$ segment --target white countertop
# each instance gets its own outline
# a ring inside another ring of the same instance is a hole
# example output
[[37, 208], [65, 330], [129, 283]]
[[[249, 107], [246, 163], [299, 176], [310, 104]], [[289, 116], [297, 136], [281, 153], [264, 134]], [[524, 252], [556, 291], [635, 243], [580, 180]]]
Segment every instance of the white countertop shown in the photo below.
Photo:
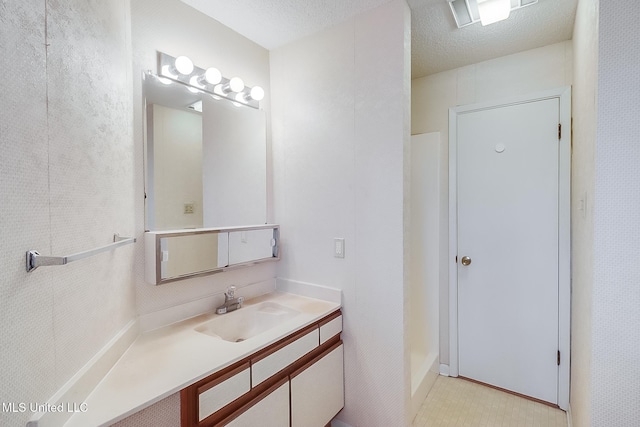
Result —
[[[84, 402], [88, 411], [74, 414], [64, 427], [80, 427], [109, 425], [145, 408], [197, 381], [259, 350], [337, 310], [341, 304], [286, 293], [274, 292], [244, 302], [245, 307], [267, 301], [272, 301], [299, 311], [297, 316], [261, 334], [237, 343], [226, 341], [195, 331], [197, 326], [218, 316], [212, 313], [202, 315], [140, 335]], [[234, 312], [220, 316], [233, 316]]]

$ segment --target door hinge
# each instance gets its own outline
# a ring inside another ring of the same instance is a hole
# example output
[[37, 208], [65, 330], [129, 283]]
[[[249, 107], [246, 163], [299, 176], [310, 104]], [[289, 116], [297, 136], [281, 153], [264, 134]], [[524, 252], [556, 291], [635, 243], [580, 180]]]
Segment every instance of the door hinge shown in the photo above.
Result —
[[561, 354], [559, 350], [557, 352], [557, 364], [559, 367], [561, 360]]
[[562, 138], [562, 125], [560, 124], [558, 124], [558, 139], [561, 140]]

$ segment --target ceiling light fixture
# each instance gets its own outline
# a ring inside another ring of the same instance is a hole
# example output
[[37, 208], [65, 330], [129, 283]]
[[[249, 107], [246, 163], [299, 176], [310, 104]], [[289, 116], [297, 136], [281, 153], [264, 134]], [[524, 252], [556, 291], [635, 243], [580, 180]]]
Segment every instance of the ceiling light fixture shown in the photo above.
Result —
[[481, 24], [484, 26], [506, 19], [509, 17], [511, 9], [511, 0], [477, 0]]
[[186, 56], [173, 57], [159, 51], [158, 56], [158, 77], [168, 82], [174, 81], [183, 84], [194, 93], [201, 92], [210, 94], [215, 99], [225, 99], [231, 101], [237, 106], [243, 105], [258, 109], [259, 103], [264, 97], [264, 89], [259, 86], [248, 87], [241, 78], [235, 77], [228, 79], [222, 76], [221, 72], [215, 68], [202, 69], [194, 65], [192, 61]]
[[539, 1], [537, 0], [447, 0], [453, 14], [457, 27], [462, 28], [475, 23], [480, 22], [484, 26], [507, 18], [511, 11], [535, 4]]

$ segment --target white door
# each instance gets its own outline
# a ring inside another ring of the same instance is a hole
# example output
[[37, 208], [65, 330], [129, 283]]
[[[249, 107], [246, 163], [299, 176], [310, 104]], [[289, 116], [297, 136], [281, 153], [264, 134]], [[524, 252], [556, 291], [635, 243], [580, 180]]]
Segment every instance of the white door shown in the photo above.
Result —
[[[558, 98], [541, 100], [466, 112], [457, 115], [457, 233], [458, 357], [459, 375], [549, 402], [558, 404], [559, 296], [559, 142], [560, 104]], [[468, 257], [470, 264], [462, 265], [463, 257]]]

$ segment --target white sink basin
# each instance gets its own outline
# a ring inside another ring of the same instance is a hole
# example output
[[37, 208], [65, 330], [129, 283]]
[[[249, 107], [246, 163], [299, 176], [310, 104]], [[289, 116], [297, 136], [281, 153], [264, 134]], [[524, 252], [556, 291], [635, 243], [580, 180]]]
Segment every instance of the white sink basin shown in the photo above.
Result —
[[230, 342], [240, 342], [256, 336], [277, 326], [284, 322], [294, 318], [301, 312], [299, 311], [274, 302], [263, 302], [258, 304], [244, 307], [230, 313], [219, 315], [215, 318], [195, 328], [196, 331], [202, 333]]

